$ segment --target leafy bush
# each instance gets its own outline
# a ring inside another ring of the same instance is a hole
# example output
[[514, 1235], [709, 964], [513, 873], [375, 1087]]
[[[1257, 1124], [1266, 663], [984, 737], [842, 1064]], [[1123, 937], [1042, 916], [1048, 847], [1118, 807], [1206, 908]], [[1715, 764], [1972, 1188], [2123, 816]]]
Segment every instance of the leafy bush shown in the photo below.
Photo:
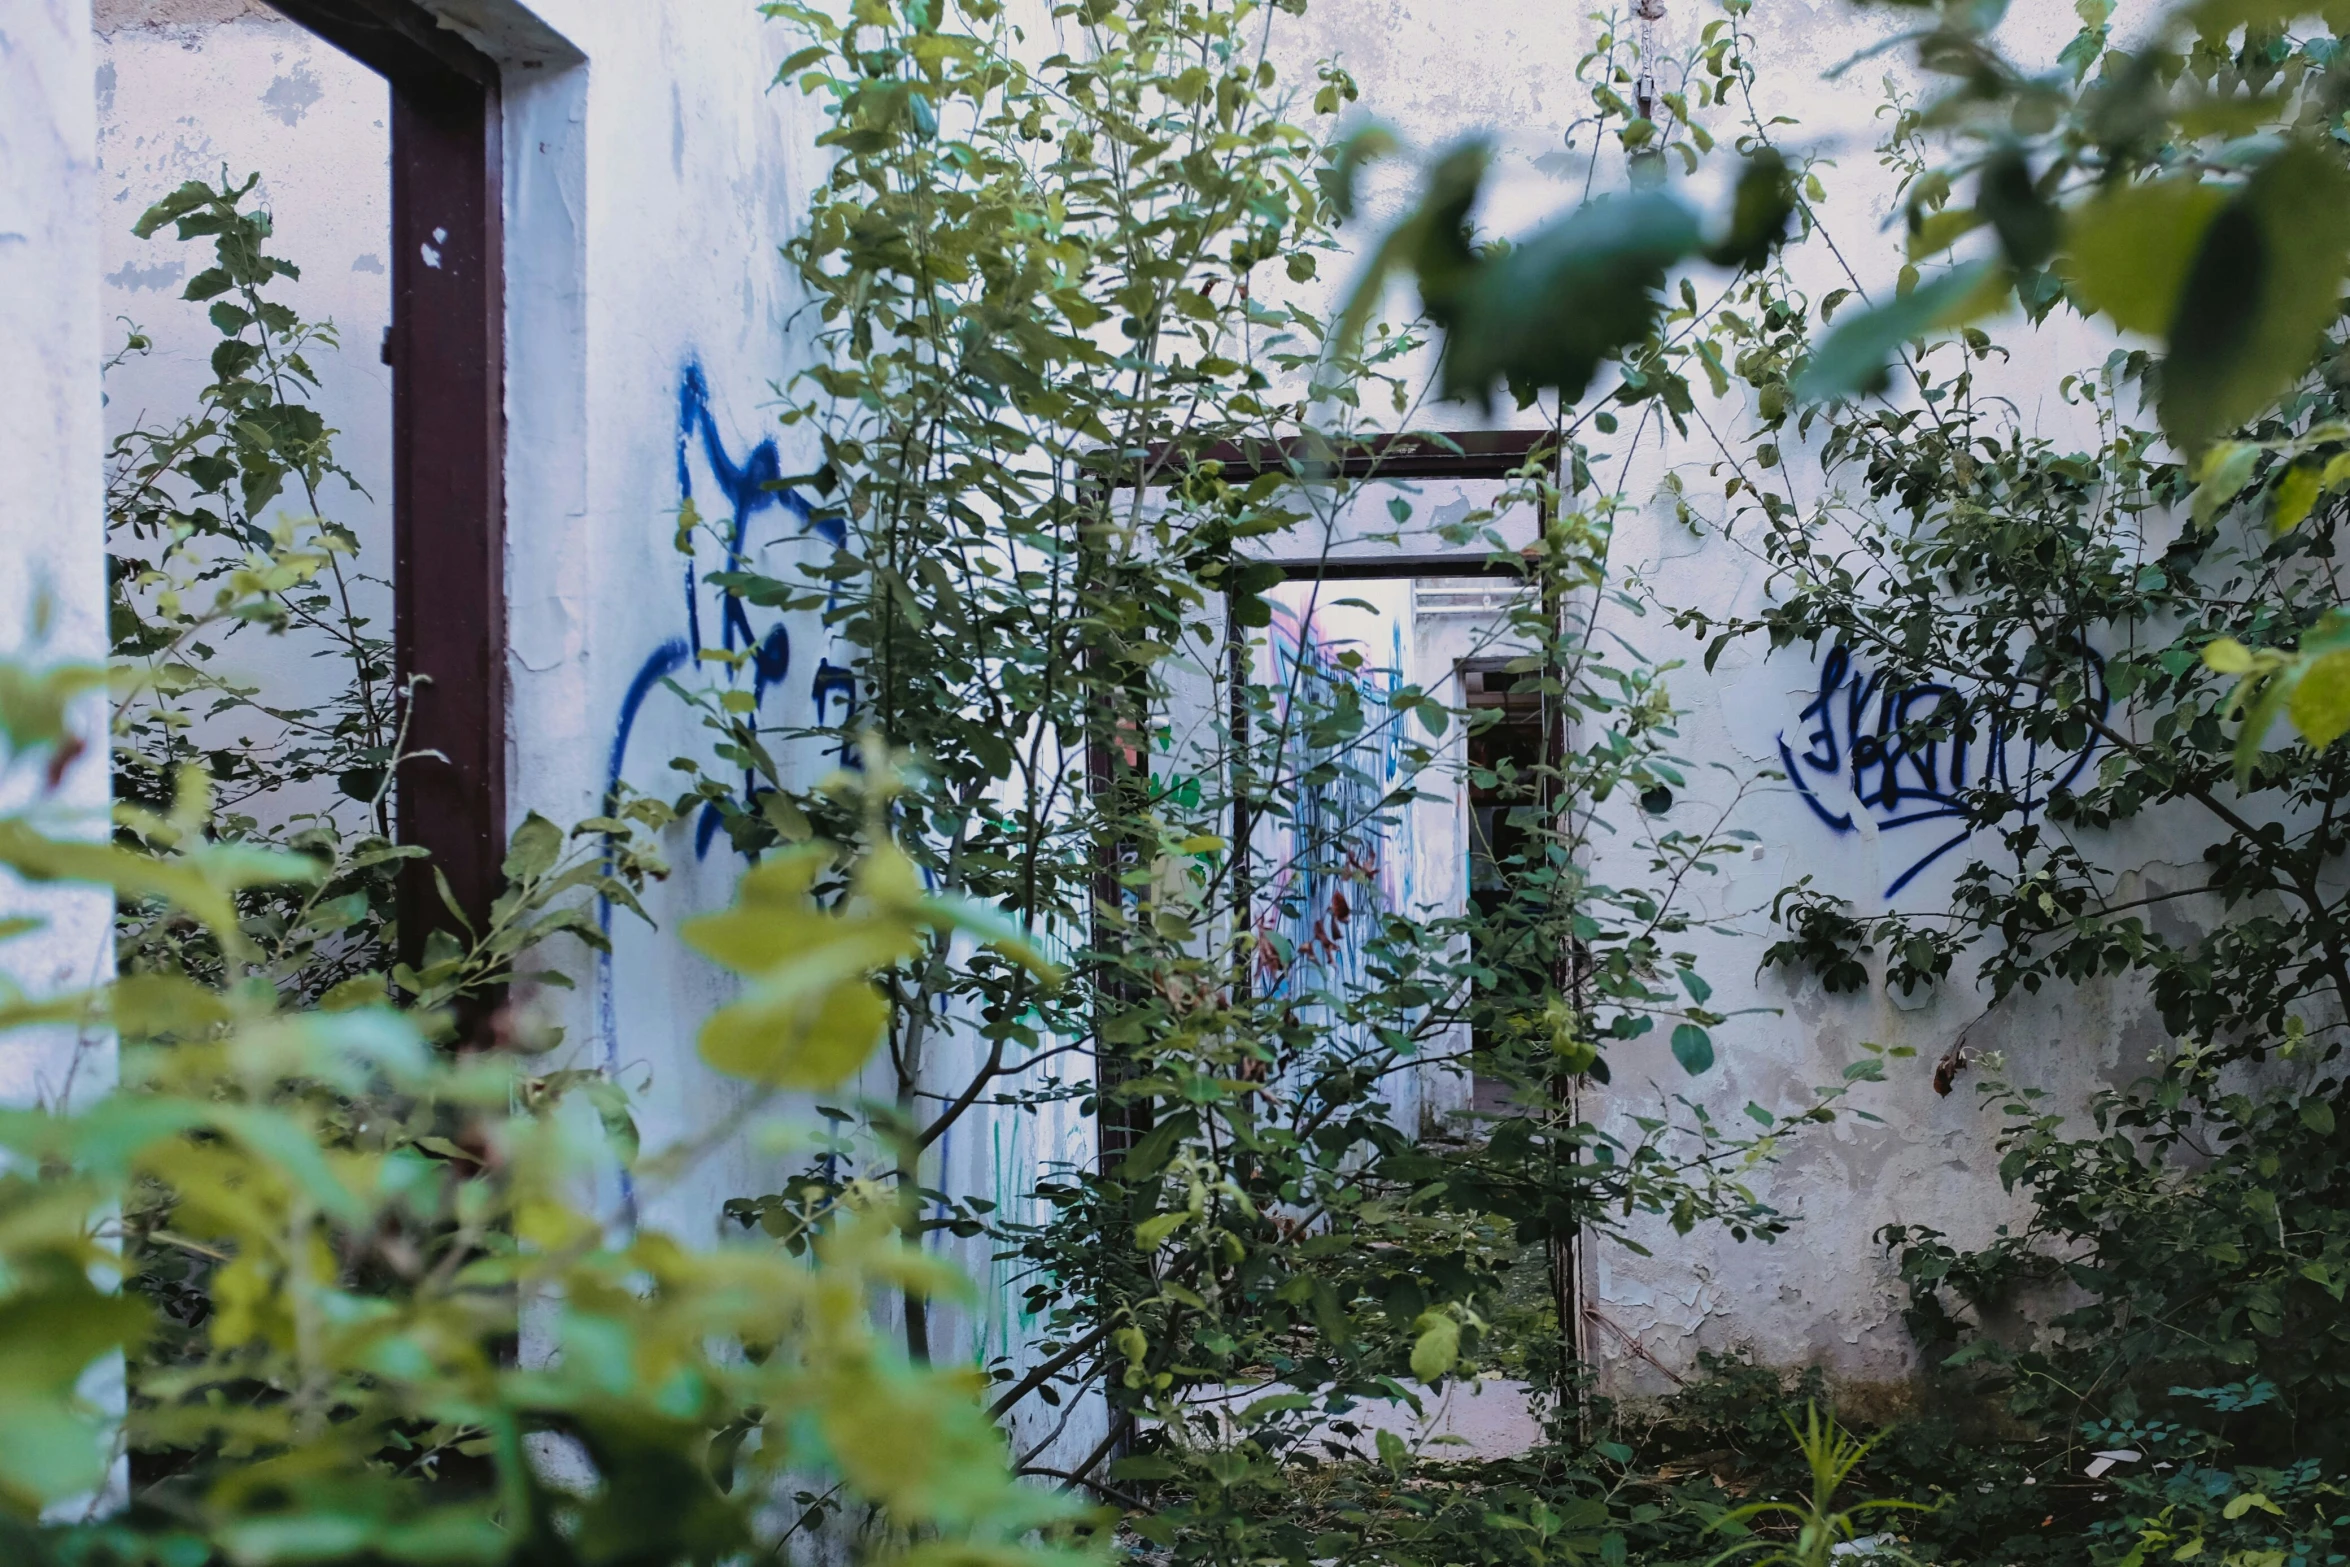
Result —
[[[498, 993], [522, 957], [561, 933], [601, 942], [589, 899], [623, 902], [660, 865], [634, 834], [667, 818], [649, 807], [565, 832], [533, 814], [517, 829], [488, 927], [431, 932], [420, 967], [394, 963], [388, 873], [407, 856], [385, 833], [402, 755], [385, 651], [350, 594], [358, 540], [338, 523], [263, 516], [290, 484], [316, 511], [334, 437], [303, 400], [330, 334], [268, 297], [293, 266], [266, 254], [269, 219], [246, 209], [244, 187], [185, 186], [140, 222], [213, 241], [220, 264], [188, 285], [223, 335], [199, 414], [121, 440], [110, 509], [116, 553], [117, 767], [126, 784], [109, 843], [50, 794], [82, 749], [74, 721], [103, 671], [0, 660], [0, 796], [0, 864], [20, 878], [107, 887], [121, 907], [122, 976], [83, 994], [28, 996], [0, 987], [0, 1032], [61, 1024], [121, 1046], [120, 1086], [93, 1102], [0, 1111], [0, 1528], [10, 1561], [68, 1564], [715, 1563], [849, 1533], [875, 1558], [944, 1564], [1050, 1562], [1080, 1518], [1064, 1501], [1017, 1480], [969, 1373], [912, 1362], [872, 1325], [870, 1298], [964, 1291], [953, 1271], [902, 1240], [901, 1196], [872, 1181], [851, 1181], [809, 1212], [800, 1244], [700, 1248], [605, 1213], [594, 1195], [614, 1174], [655, 1189], [727, 1138], [793, 1139], [769, 1113], [781, 1086], [827, 1086], [859, 1070], [881, 1027], [872, 981], [926, 931], [968, 929], [1051, 978], [999, 920], [926, 894], [881, 824], [889, 759], [840, 795], [875, 801], [866, 847], [850, 856], [810, 845], [753, 869], [734, 909], [692, 926], [693, 940], [753, 982], [703, 1030], [711, 1064], [761, 1087], [740, 1118], [678, 1148], [641, 1151], [625, 1092], [601, 1073], [554, 1068], [518, 1018], [496, 1050], [450, 1049], [454, 1005]], [[298, 709], [213, 673], [221, 638], [307, 633], [349, 673], [327, 709]], [[103, 1396], [107, 1365], [127, 1365], [128, 1410]], [[24, 940], [38, 922], [7, 920], [0, 940]]]
[[[0, 1028], [60, 1019], [122, 1039], [122, 1087], [86, 1108], [0, 1114], [0, 1406], [0, 1491], [18, 1560], [93, 1563], [705, 1563], [783, 1546], [803, 1520], [774, 1501], [786, 1476], [838, 1506], [871, 1506], [876, 1548], [913, 1562], [1014, 1562], [1036, 1555], [1023, 1541], [1073, 1515], [1049, 1495], [1016, 1482], [967, 1373], [912, 1364], [873, 1332], [865, 1301], [878, 1286], [926, 1294], [957, 1285], [939, 1263], [900, 1242], [894, 1196], [868, 1183], [843, 1192], [817, 1219], [812, 1265], [765, 1244], [699, 1250], [652, 1229], [617, 1230], [587, 1199], [600, 1169], [655, 1182], [705, 1151], [694, 1145], [642, 1155], [620, 1090], [592, 1073], [540, 1071], [527, 1054], [436, 1052], [417, 1018], [384, 1007], [288, 1008], [272, 989], [149, 972], [77, 996], [8, 997]], [[885, 844], [860, 861], [852, 902], [827, 909], [809, 899], [803, 858], [754, 871], [735, 910], [703, 925], [701, 939], [760, 976], [761, 988], [705, 1030], [705, 1051], [754, 1082], [827, 1081], [856, 1067], [877, 1036], [866, 972], [926, 926], [964, 916], [922, 895]], [[168, 897], [233, 962], [250, 950], [229, 900], [249, 886], [317, 881], [315, 860], [202, 841], [168, 853], [60, 839], [36, 785], [31, 804], [0, 818], [0, 862], [19, 875]], [[63, 718], [92, 671], [6, 666], [1, 763], [12, 788], [40, 778], [71, 736]], [[145, 1251], [202, 1258], [201, 1313], [161, 1339], [144, 1291], [111, 1283]], [[38, 1529], [42, 1512], [105, 1489], [125, 1443], [163, 1465], [117, 1518]], [[96, 1365], [132, 1357], [132, 1409], [122, 1430], [80, 1390]]]

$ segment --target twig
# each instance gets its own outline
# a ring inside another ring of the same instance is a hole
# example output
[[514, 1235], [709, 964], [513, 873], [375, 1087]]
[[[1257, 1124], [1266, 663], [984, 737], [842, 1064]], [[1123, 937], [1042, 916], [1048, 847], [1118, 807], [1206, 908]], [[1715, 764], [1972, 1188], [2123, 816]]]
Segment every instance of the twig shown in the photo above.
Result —
[[1686, 1388], [1689, 1384], [1687, 1378], [1667, 1367], [1640, 1343], [1633, 1335], [1596, 1309], [1587, 1305], [1584, 1309], [1586, 1319], [1597, 1323], [1616, 1335], [1635, 1357], [1646, 1362], [1669, 1378], [1677, 1386]]
[[1000, 1419], [1016, 1404], [1066, 1366], [1090, 1351], [1104, 1339], [1112, 1329], [1105, 1323], [1073, 1345], [1034, 1368], [1019, 1382], [991, 1405], [988, 1412], [991, 1419]]
[[1151, 1505], [1132, 1495], [1077, 1473], [1038, 1466], [1025, 1466], [1016, 1472], [1024, 1476], [1034, 1475], [1062, 1480], [1070, 1484], [1082, 1486], [1100, 1495], [1137, 1511], [1151, 1511]]

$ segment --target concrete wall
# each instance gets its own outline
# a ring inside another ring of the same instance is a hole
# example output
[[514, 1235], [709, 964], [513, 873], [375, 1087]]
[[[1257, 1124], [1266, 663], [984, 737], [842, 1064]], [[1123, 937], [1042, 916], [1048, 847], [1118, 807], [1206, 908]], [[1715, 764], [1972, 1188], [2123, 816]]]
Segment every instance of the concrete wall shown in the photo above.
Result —
[[[107, 653], [100, 491], [102, 428], [96, 370], [99, 351], [99, 207], [88, 0], [25, 0], [0, 13], [0, 362], [10, 367], [9, 397], [0, 414], [0, 519], [0, 655], [48, 662], [103, 661]], [[0, 946], [0, 981], [42, 995], [85, 986], [112, 974], [111, 900], [103, 891], [27, 887], [0, 871], [0, 913], [43, 918], [47, 929]], [[58, 1030], [13, 1032], [0, 1039], [0, 1101], [84, 1104], [114, 1076], [110, 1042]], [[92, 700], [77, 716], [87, 748], [48, 803], [52, 830], [103, 834], [108, 794], [104, 703]], [[0, 812], [32, 805], [36, 778], [0, 777]]]
[[[1692, 783], [1658, 824], [1623, 806], [1596, 845], [1593, 872], [1602, 881], [1645, 883], [1649, 835], [1663, 826], [1699, 831], [1719, 818], [1760, 838], [1719, 877], [1701, 878], [1696, 911], [1738, 932], [1690, 936], [1721, 1011], [1746, 1013], [1714, 1031], [1721, 1065], [1692, 1080], [1671, 1059], [1664, 1030], [1610, 1053], [1616, 1081], [1593, 1105], [1603, 1122], [1628, 1135], [1631, 1117], [1689, 1093], [1732, 1122], [1746, 1102], [1786, 1106], [1862, 1057], [1861, 1042], [1912, 1046], [1918, 1055], [1854, 1102], [1884, 1118], [1806, 1134], [1754, 1182], [1764, 1198], [1800, 1220], [1775, 1246], [1636, 1225], [1650, 1256], [1600, 1242], [1585, 1260], [1585, 1342], [1612, 1393], [1662, 1393], [1693, 1369], [1698, 1350], [1747, 1350], [1778, 1364], [1820, 1363], [1850, 1383], [1898, 1382], [1915, 1364], [1898, 1312], [1906, 1296], [1874, 1235], [1886, 1223], [1929, 1224], [1978, 1245], [2021, 1212], [1997, 1182], [1992, 1120], [1978, 1112], [1970, 1079], [1941, 1099], [1928, 1082], [1933, 1064], [1965, 1030], [1977, 1052], [2002, 1052], [2011, 1075], [2077, 1107], [2099, 1083], [2133, 1077], [2163, 1032], [2134, 991], [2100, 986], [2017, 999], [1993, 1017], [1963, 975], [1932, 996], [1824, 996], [1815, 982], [1757, 975], [1773, 894], [1804, 876], [1863, 910], [1936, 908], [1964, 860], [1963, 845], [1909, 874], [1953, 833], [1941, 822], [1888, 828], [1862, 810], [1844, 831], [1825, 820], [1845, 812], [1832, 778], [1799, 767], [1821, 808], [1766, 775], [1805, 753], [1826, 650], [1733, 648], [1711, 675], [1659, 612], [1640, 617], [1610, 606], [1599, 624], [1655, 660], [1686, 660], [1670, 680]], [[1611, 139], [1594, 161], [1589, 99], [1573, 73], [1602, 26], [1584, 8], [1357, 0], [1323, 4], [1273, 36], [1286, 81], [1310, 80], [1308, 61], [1334, 55], [1362, 84], [1362, 108], [1425, 152], [1475, 133], [1492, 139], [1495, 166], [1478, 219], [1482, 232], [1518, 235], [1595, 191], [1625, 184], [1625, 156]], [[1758, 76], [1752, 110], [1782, 144], [1829, 156], [1826, 236], [1796, 253], [1792, 265], [1815, 298], [1836, 285], [1888, 290], [1899, 263], [1893, 177], [1876, 159], [1887, 74], [1912, 93], [1919, 86], [1898, 49], [1829, 81], [1833, 67], [1894, 32], [1900, 17], [1834, 0], [1760, 0], [1747, 24]], [[1602, 486], [1622, 489], [1634, 506], [1618, 523], [1614, 573], [1660, 608], [1757, 609], [1765, 576], [1756, 554], [1705, 514], [1712, 441], [1629, 423], [1616, 438], [1594, 436]], [[2107, 342], [2061, 316], [2035, 335], [2009, 322], [2015, 362], [1982, 378], [2019, 398], [2025, 421], [2060, 440], [2080, 425], [2048, 392], [2059, 374], [2101, 361]], [[1668, 0], [1652, 32], [1660, 60], [1686, 50], [1721, 12], [1710, 0]], [[2097, 848], [2158, 878], [2177, 850], [2155, 823]], [[1411, 182], [1400, 169], [1372, 180], [1356, 253], [1407, 200]], [[2017, 18], [2018, 45], [2052, 54], [2071, 33], [2070, 7], [2045, 7]], [[1548, 422], [1505, 405], [1492, 412], [1431, 403], [1422, 422], [1453, 429]], [[1703, 209], [1720, 210], [1721, 171], [1684, 179], [1675, 161], [1669, 178]], [[1685, 525], [1659, 489], [1667, 474], [1686, 473], [1700, 522]], [[1787, 437], [1798, 495], [1822, 492], [1817, 461]], [[1747, 119], [1741, 103], [1713, 121], [1726, 143]], [[1707, 409], [1727, 429], [1744, 413], [1736, 399]], [[1422, 858], [1458, 851], [1437, 845], [1434, 821], [1422, 827]], [[1348, 265], [1322, 268], [1333, 293], [1351, 280]]]
[[[437, 0], [434, 9], [504, 66], [511, 817], [533, 809], [566, 824], [601, 813], [616, 782], [666, 796], [683, 786], [671, 758], [709, 758], [712, 738], [663, 682], [748, 688], [772, 724], [842, 723], [854, 705], [847, 658], [814, 616], [735, 611], [702, 579], [736, 550], [774, 570], [831, 544], [799, 497], [767, 482], [812, 467], [813, 446], [784, 437], [770, 413], [775, 388], [808, 362], [806, 335], [790, 319], [802, 300], [779, 255], [823, 170], [812, 145], [821, 122], [796, 90], [769, 86], [796, 39], [748, 3]], [[342, 328], [343, 352], [320, 360], [329, 415], [371, 500], [339, 491], [334, 502], [372, 545], [388, 528], [388, 386], [376, 352], [385, 313], [385, 93], [379, 81], [263, 8], [236, 0], [109, 0], [99, 19], [108, 207], [108, 300], [159, 340], [115, 395], [116, 424], [200, 386], [209, 328], [174, 296], [187, 269], [171, 242], [130, 240], [127, 226], [153, 197], [188, 176], [260, 170], [283, 252], [305, 267], [298, 304]], [[606, 910], [615, 955], [550, 954], [580, 985], [525, 993], [580, 1063], [609, 1068], [635, 1091], [648, 1149], [701, 1138], [745, 1109], [745, 1090], [700, 1066], [693, 1036], [732, 983], [675, 939], [680, 920], [728, 901], [743, 861], [699, 818], [674, 830], [663, 847], [675, 873], [647, 900], [655, 925]], [[939, 1185], [997, 1198], [1009, 1217], [1050, 1162], [1091, 1160], [1092, 1128], [1067, 1105], [1056, 1116], [978, 1112], [935, 1149]], [[701, 1241], [719, 1236], [724, 1199], [776, 1191], [811, 1155], [764, 1137], [731, 1136], [657, 1190], [614, 1180], [611, 1209]], [[1018, 1360], [1034, 1335], [1006, 1265], [982, 1242], [960, 1248], [983, 1304], [943, 1327], [942, 1346]], [[1097, 1403], [1068, 1421], [1061, 1442], [1083, 1453], [1103, 1429]], [[837, 746], [809, 745], [792, 759], [803, 782], [837, 765]], [[971, 1043], [948, 1029], [938, 1048], [943, 1083]], [[751, 654], [733, 675], [694, 656], [709, 647]], [[678, 519], [688, 502], [704, 524], [680, 553]], [[281, 680], [291, 651], [263, 647], [254, 656]], [[805, 1103], [783, 1120], [817, 1124]]]
[[[812, 109], [768, 80], [792, 40], [748, 5], [592, 0], [436, 0], [453, 21], [506, 63], [512, 805], [568, 821], [597, 813], [616, 777], [666, 792], [668, 758], [708, 752], [695, 718], [660, 689], [708, 645], [756, 651], [739, 675], [775, 723], [840, 719], [849, 698], [834, 673], [849, 660], [810, 618], [728, 620], [703, 575], [738, 544], [776, 564], [825, 544], [802, 508], [762, 483], [809, 458], [765, 413], [771, 387], [806, 361], [793, 288], [776, 256], [819, 173]], [[1913, 1045], [1922, 1061], [1866, 1100], [1885, 1125], [1846, 1121], [1801, 1143], [1760, 1185], [1803, 1223], [1777, 1246], [1650, 1235], [1651, 1258], [1601, 1246], [1589, 1261], [1590, 1341], [1617, 1391], [1657, 1390], [1706, 1347], [1746, 1346], [1775, 1361], [1822, 1361], [1849, 1378], [1897, 1378], [1911, 1365], [1890, 1268], [1870, 1237], [1884, 1222], [1928, 1222], [1972, 1243], [2010, 1216], [1970, 1094], [1934, 1097], [1926, 1067], [1982, 1010], [1963, 983], [1909, 1011], [1881, 997], [1837, 998], [1755, 973], [1771, 894], [1803, 873], [1867, 910], [1932, 846], [1923, 828], [1834, 830], [1788, 785], [1753, 786], [1800, 738], [1821, 671], [1810, 657], [1734, 650], [1713, 676], [1676, 675], [1694, 787], [1672, 808], [1676, 826], [1727, 808], [1762, 841], [1705, 895], [1738, 936], [1697, 938], [1722, 1009], [1765, 1008], [1717, 1031], [1723, 1066], [1691, 1085], [1657, 1041], [1623, 1049], [1604, 1112], [1619, 1118], [1693, 1087], [1724, 1115], [1832, 1080], [1865, 1040]], [[99, 66], [52, 0], [36, 0], [41, 96], [7, 95], [8, 186], [42, 194], [58, 244], [22, 245], [0, 220], [0, 268], [30, 267], [72, 307], [65, 315], [0, 303], [61, 391], [30, 453], [89, 452], [83, 467], [60, 466], [43, 517], [95, 508], [96, 401], [70, 391], [96, 353], [99, 274], [115, 308], [166, 334], [172, 247], [128, 241], [127, 224], [156, 190], [224, 158], [261, 168], [312, 308], [344, 326], [328, 389], [363, 479], [383, 453], [380, 323], [381, 90], [336, 56], [241, 0], [106, 0]], [[1579, 198], [1591, 163], [1575, 66], [1595, 27], [1579, 10], [1414, 0], [1329, 0], [1275, 34], [1288, 81], [1311, 80], [1310, 60], [1334, 54], [1362, 80], [1366, 105], [1427, 147], [1487, 129], [1499, 150], [1486, 227], [1516, 233]], [[740, 1095], [695, 1063], [692, 1030], [728, 987], [670, 935], [678, 918], [725, 900], [740, 862], [690, 822], [667, 845], [678, 872], [652, 902], [659, 931], [614, 916], [615, 955], [576, 992], [541, 997], [582, 1059], [610, 1066], [641, 1091], [649, 1146], [717, 1125]], [[1758, 113], [1798, 116], [1780, 135], [1832, 153], [1830, 227], [1864, 283], [1884, 287], [1898, 261], [1881, 229], [1891, 185], [1874, 158], [1879, 67], [1823, 86], [1823, 72], [1894, 24], [1835, 0], [1765, 0], [1754, 18]], [[1710, 448], [1646, 431], [1611, 448], [1638, 508], [1623, 524], [1617, 563], [1664, 604], [1752, 605], [1762, 578], [1737, 539], [1685, 527], [1652, 498], [1665, 473], [1710, 460]], [[2084, 990], [2013, 1008], [1974, 1037], [2068, 1099], [2133, 1066], [2156, 1035], [2132, 998]], [[1069, 1111], [975, 1120], [940, 1149], [942, 1185], [1012, 1200], [1048, 1161], [1089, 1158], [1091, 1130]], [[634, 1193], [650, 1214], [691, 1235], [713, 1234], [722, 1198], [771, 1190], [797, 1162], [738, 1139], [663, 1194]], [[1466, 847], [1460, 815], [1422, 807], [1413, 820], [1413, 878], [1439, 901], [1456, 898]], [[93, 545], [25, 529], [16, 492], [0, 547], [39, 546], [96, 635]], [[1394, 613], [1423, 683], [1442, 678], [1474, 632], [1401, 603]], [[27, 127], [88, 125], [71, 83], [95, 68], [107, 126], [42, 154], [58, 173], [20, 181]], [[2035, 387], [2100, 352], [2088, 333], [2063, 328], [2019, 354], [2009, 384]], [[1026, 1332], [1002, 1275], [964, 1331], [975, 1352], [1018, 1354]], [[165, 339], [113, 416], [188, 384], [187, 338]], [[1717, 13], [1697, 0], [1668, 0], [1657, 42], [1678, 48]], [[1654, 658], [1689, 657], [1653, 617], [1610, 622]], [[1894, 902], [1929, 907], [1956, 865], [1947, 856], [1904, 885]], [[91, 145], [105, 147], [106, 251], [92, 234]], [[688, 561], [673, 541], [687, 499], [708, 524]], [[1403, 197], [1393, 178], [1374, 190], [1365, 236]], [[1456, 407], [1429, 419], [1458, 428], [1506, 421]], [[1797, 263], [1822, 280], [1839, 264], [1823, 247]], [[1599, 186], [1621, 182], [1621, 154], [1604, 152]]]

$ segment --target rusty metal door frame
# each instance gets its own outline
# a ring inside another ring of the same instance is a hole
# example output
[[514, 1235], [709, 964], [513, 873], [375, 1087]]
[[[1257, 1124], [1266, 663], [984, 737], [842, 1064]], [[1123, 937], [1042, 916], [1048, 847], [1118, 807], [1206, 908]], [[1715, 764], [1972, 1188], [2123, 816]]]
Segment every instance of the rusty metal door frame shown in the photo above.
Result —
[[[1329, 443], [1300, 438], [1214, 445], [1189, 456], [1154, 448], [1137, 471], [1114, 479], [1115, 487], [1171, 483], [1187, 467], [1213, 460], [1226, 480], [1245, 485], [1266, 474], [1350, 481], [1427, 479], [1504, 481], [1547, 455], [1555, 464], [1562, 444], [1556, 432], [1540, 429], [1389, 435], [1332, 447]], [[1523, 567], [1480, 550], [1442, 554], [1285, 558], [1251, 562], [1278, 568], [1287, 580], [1337, 581], [1409, 578], [1524, 578]], [[1568, 1356], [1588, 1365], [1582, 1294], [1583, 1249], [1579, 1235], [1550, 1248], [1550, 1281]], [[1231, 721], [1236, 738], [1245, 735], [1247, 718], [1238, 687], [1246, 675], [1246, 649], [1228, 591], [1225, 607], [1227, 677], [1233, 684]], [[1237, 868], [1233, 894], [1245, 920], [1254, 898], [1245, 864], [1252, 825], [1247, 799], [1234, 789], [1232, 839]], [[1102, 1102], [1098, 1128], [1104, 1168], [1145, 1129]], [[1111, 736], [1097, 733], [1089, 750], [1090, 782], [1102, 802], [1112, 786]], [[1123, 898], [1121, 854], [1113, 852], [1097, 870], [1097, 942], [1104, 926], [1098, 905]], [[1543, 718], [1544, 746], [1554, 768], [1562, 762], [1569, 736], [1564, 702]], [[1583, 981], [1574, 955], [1561, 953], [1562, 979], [1579, 992]], [[1546, 587], [1546, 612], [1559, 624], [1569, 607]], [[1570, 1115], [1578, 1113], [1577, 1091], [1570, 1080], [1557, 1088]], [[1096, 1036], [1096, 1066], [1111, 1062], [1114, 1053]], [[1546, 530], [1551, 519], [1546, 505], [1541, 522]]]
[[273, 8], [382, 76], [390, 87], [392, 318], [383, 353], [393, 372], [394, 644], [398, 679], [418, 681], [405, 735], [409, 752], [431, 753], [403, 768], [397, 785], [398, 837], [431, 853], [406, 868], [398, 908], [403, 955], [414, 962], [427, 931], [448, 921], [433, 875], [438, 870], [464, 917], [481, 930], [503, 881], [506, 783], [503, 159], [499, 66], [412, 0], [267, 0]]

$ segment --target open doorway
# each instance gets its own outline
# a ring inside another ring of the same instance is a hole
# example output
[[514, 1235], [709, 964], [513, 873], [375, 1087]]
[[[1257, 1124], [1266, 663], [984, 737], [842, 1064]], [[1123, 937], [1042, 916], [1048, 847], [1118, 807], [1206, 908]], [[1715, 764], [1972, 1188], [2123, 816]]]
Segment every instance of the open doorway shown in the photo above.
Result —
[[[1190, 872], [1226, 888], [1220, 926], [1199, 931], [1196, 952], [1229, 951], [1229, 1005], [1252, 1009], [1274, 1042], [1265, 1061], [1236, 1068], [1300, 1126], [1317, 1124], [1320, 1103], [1359, 1105], [1391, 1130], [1369, 1138], [1384, 1147], [1543, 1147], [1578, 1120], [1572, 1075], [1545, 1041], [1577, 1027], [1567, 911], [1576, 887], [1560, 817], [1565, 727], [1555, 655], [1567, 606], [1537, 568], [1557, 487], [1545, 475], [1546, 431], [1377, 438], [1349, 448], [1274, 442], [1205, 453], [1207, 487], [1184, 492], [1261, 508], [1276, 526], [1234, 521], [1226, 591], [1194, 612], [1155, 703], [1109, 734], [1151, 736], [1147, 769], [1130, 742], [1096, 744], [1095, 798], [1145, 829], [1220, 787], [1230, 798], [1230, 831], [1186, 840], [1213, 861]], [[1509, 1275], [1557, 1315], [1566, 1358], [1580, 1358], [1579, 1253], [1571, 1216], [1545, 1210]], [[1102, 865], [1096, 904], [1130, 918], [1171, 871], [1164, 835], [1139, 836]], [[1112, 1163], [1154, 1130], [1105, 1094], [1101, 1146]], [[1098, 1055], [1105, 1083], [1125, 1070], [1118, 1039], [1104, 1033]], [[1106, 1019], [1150, 998], [1105, 992]]]
[[[241, 791], [258, 828], [350, 817], [429, 853], [396, 871], [398, 948], [414, 962], [433, 928], [484, 917], [499, 888], [505, 847], [504, 417], [500, 79], [496, 63], [408, 0], [97, 0], [102, 161], [112, 200], [107, 285], [123, 354], [109, 373], [118, 627], [128, 606], [156, 617], [140, 632], [180, 700], [153, 723], [154, 774], [131, 785], [159, 796], [182, 765], [200, 766], [220, 799]], [[230, 615], [177, 639], [164, 612], [232, 580], [241, 553], [310, 575], [263, 623]], [[168, 202], [162, 222], [132, 227], [155, 202]]]

